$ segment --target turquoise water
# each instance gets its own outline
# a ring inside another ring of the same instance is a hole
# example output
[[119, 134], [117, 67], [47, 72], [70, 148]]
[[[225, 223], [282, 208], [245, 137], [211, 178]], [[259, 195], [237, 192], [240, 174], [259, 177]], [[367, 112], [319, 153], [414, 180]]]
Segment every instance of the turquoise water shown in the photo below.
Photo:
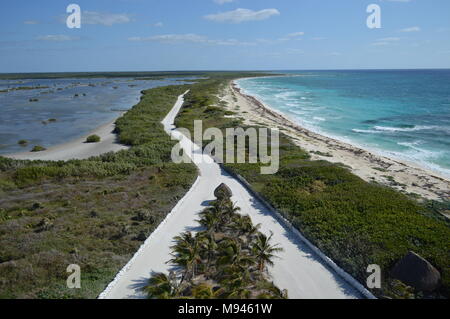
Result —
[[[65, 79], [10, 80], [0, 80], [0, 90], [10, 89], [8, 93], [0, 93], [0, 155], [30, 150], [33, 145], [52, 146], [67, 142], [87, 134], [96, 128], [118, 117], [120, 113], [131, 108], [139, 101], [142, 90], [172, 84], [178, 84], [177, 79], [157, 80], [138, 80], [131, 78], [115, 78], [73, 79], [67, 78]], [[42, 87], [34, 90], [11, 90], [19, 87]], [[26, 147], [17, 144], [21, 138], [30, 142]], [[48, 119], [57, 119], [49, 123]], [[39, 101], [30, 102], [31, 98]]]
[[236, 82], [246, 92], [257, 97], [270, 107], [283, 113], [302, 126], [318, 133], [344, 141], [389, 157], [410, 161], [449, 177], [450, 173], [450, 70], [427, 70], [377, 71], [328, 71], [284, 72], [290, 75], [283, 77], [243, 79]]

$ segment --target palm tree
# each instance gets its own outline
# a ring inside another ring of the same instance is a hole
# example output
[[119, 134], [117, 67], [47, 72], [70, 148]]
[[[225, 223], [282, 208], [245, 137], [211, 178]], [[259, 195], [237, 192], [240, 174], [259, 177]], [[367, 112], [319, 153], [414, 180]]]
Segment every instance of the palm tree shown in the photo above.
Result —
[[195, 277], [196, 269], [201, 262], [200, 250], [200, 246], [198, 238], [193, 236], [191, 232], [187, 232], [179, 236], [175, 237], [176, 243], [172, 248], [173, 252], [171, 255], [175, 257], [168, 262], [184, 267], [185, 271], [181, 281], [188, 280], [191, 278]]
[[246, 235], [249, 237], [253, 237], [259, 230], [261, 226], [261, 224], [254, 226], [252, 222], [250, 217], [248, 215], [242, 216], [238, 215], [234, 221], [234, 225], [232, 226], [233, 230], [237, 231], [239, 235]]
[[276, 256], [275, 253], [283, 251], [284, 250], [277, 245], [271, 245], [270, 242], [273, 236], [273, 234], [271, 231], [271, 235], [268, 237], [262, 233], [258, 234], [254, 243], [252, 247], [252, 250], [256, 258], [258, 263], [258, 267], [261, 274], [263, 273], [266, 265], [273, 265], [273, 260]]
[[157, 273], [152, 276], [148, 281], [148, 285], [143, 288], [143, 291], [147, 292], [149, 298], [156, 299], [169, 299], [177, 297], [179, 292], [180, 285], [179, 285], [175, 275], [172, 271], [168, 276], [163, 273]]
[[207, 229], [209, 233], [213, 233], [218, 231], [221, 225], [221, 221], [219, 217], [219, 214], [207, 209], [208, 210], [206, 210], [199, 214], [201, 218], [197, 221], [198, 223]]
[[201, 253], [204, 257], [206, 254], [206, 265], [205, 269], [207, 273], [210, 271], [210, 266], [215, 254], [217, 251], [218, 245], [215, 240], [214, 237], [214, 232], [208, 232], [203, 232], [198, 234], [198, 239], [201, 246]]
[[224, 289], [222, 288], [215, 290], [214, 289], [211, 285], [204, 283], [202, 283], [192, 288], [192, 295], [194, 299], [213, 299], [220, 298], [224, 293]]
[[247, 269], [250, 266], [255, 263], [255, 259], [251, 256], [243, 252], [242, 246], [238, 239], [230, 238], [221, 243], [219, 248], [219, 252], [220, 256], [217, 261], [217, 265], [223, 268], [222, 274], [224, 271], [226, 272], [228, 266], [235, 266], [243, 270]]
[[236, 203], [234, 203], [229, 200], [225, 200], [220, 203], [221, 213], [221, 217], [222, 221], [225, 225], [229, 224], [233, 216], [237, 214], [241, 209], [234, 204]]

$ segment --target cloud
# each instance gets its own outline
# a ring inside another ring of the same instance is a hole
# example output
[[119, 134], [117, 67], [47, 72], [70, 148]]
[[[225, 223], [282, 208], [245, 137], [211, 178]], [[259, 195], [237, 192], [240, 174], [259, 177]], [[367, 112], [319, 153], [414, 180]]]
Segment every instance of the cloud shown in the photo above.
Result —
[[412, 1], [410, 0], [386, 0], [384, 1], [393, 2], [402, 2], [406, 3]]
[[233, 11], [223, 12], [222, 13], [206, 15], [204, 18], [211, 21], [225, 23], [238, 23], [250, 21], [257, 21], [264, 20], [276, 15], [280, 15], [280, 12], [276, 9], [264, 9], [259, 11], [255, 11], [248, 9], [244, 9], [240, 8]]
[[252, 45], [255, 43], [249, 42], [242, 42], [235, 39], [228, 39], [224, 40], [216, 39], [209, 39], [208, 37], [191, 33], [187, 34], [170, 34], [158, 35], [147, 37], [134, 37], [128, 38], [129, 41], [140, 42], [145, 42], [143, 41], [152, 42], [156, 42], [169, 44], [188, 43], [200, 44], [213, 45], [234, 46], [241, 45]]
[[87, 11], [82, 11], [81, 20], [82, 24], [101, 25], [107, 26], [111, 26], [115, 24], [121, 24], [128, 23], [132, 21], [131, 15], [127, 14], [99, 13], [101, 12]]
[[390, 37], [386, 38], [382, 38], [377, 40], [370, 45], [374, 46], [384, 46], [392, 44], [401, 40], [401, 38], [395, 37]]
[[162, 22], [158, 22], [152, 25], [155, 27], [163, 27], [163, 23]]
[[36, 38], [37, 40], [44, 41], [50, 41], [59, 42], [70, 41], [79, 40], [79, 38], [77, 37], [72, 37], [65, 35], [43, 35], [45, 36], [40, 36]]
[[306, 33], [302, 32], [293, 32], [295, 33], [291, 33], [286, 36], [289, 38], [293, 38], [297, 37], [302, 36]]
[[234, 2], [236, 0], [214, 0], [215, 3], [222, 5], [222, 4]]
[[417, 26], [412, 27], [406, 28], [400, 30], [400, 32], [417, 32], [421, 31], [421, 28]]
[[25, 23], [23, 24], [31, 25], [35, 25], [39, 24], [39, 21], [33, 20], [28, 20], [23, 22]]

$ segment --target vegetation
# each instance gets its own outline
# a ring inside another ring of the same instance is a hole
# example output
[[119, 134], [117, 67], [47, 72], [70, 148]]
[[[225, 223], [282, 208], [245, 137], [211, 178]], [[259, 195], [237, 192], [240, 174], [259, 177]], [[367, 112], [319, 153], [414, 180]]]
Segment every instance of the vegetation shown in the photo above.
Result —
[[42, 89], [46, 89], [50, 87], [46, 86], [35, 86], [33, 87], [17, 87], [11, 88], [0, 90], [0, 93], [6, 93], [12, 91], [18, 91], [29, 90]]
[[[117, 128], [121, 140], [133, 145], [129, 150], [116, 153], [110, 153], [84, 160], [75, 160], [64, 162], [20, 161], [0, 157], [0, 298], [96, 298], [137, 250], [143, 242], [159, 224], [188, 190], [197, 176], [196, 167], [191, 164], [178, 165], [171, 162], [170, 151], [175, 143], [164, 131], [160, 122], [172, 107], [178, 96], [186, 90], [185, 85], [151, 89], [144, 92], [140, 102], [119, 121]], [[78, 264], [81, 268], [81, 289], [70, 290], [66, 286], [68, 264]], [[133, 118], [139, 118], [138, 124]]]
[[209, 72], [205, 72], [185, 71], [183, 72], [70, 72], [48, 73], [6, 73], [0, 74], [0, 79], [8, 79], [12, 80], [17, 79], [49, 79], [72, 78], [121, 78], [121, 77], [141, 79], [155, 79], [157, 80], [170, 77], [187, 77], [208, 76]]
[[287, 298], [287, 291], [282, 291], [269, 281], [267, 266], [273, 264], [273, 260], [282, 249], [271, 243], [271, 236], [267, 236], [258, 231], [259, 225], [254, 226], [249, 216], [238, 214], [239, 208], [234, 206], [226, 192], [220, 192], [221, 196], [200, 214], [199, 223], [204, 230], [194, 234], [187, 232], [175, 237], [175, 244], [172, 248], [174, 257], [170, 261], [178, 270], [169, 274], [159, 273], [153, 274], [144, 290], [149, 298], [158, 299], [190, 298], [199, 299], [223, 299], [227, 298], [240, 299], [256, 298], [261, 299], [274, 299]]
[[97, 143], [101, 141], [101, 138], [97, 135], [91, 135], [87, 137], [86, 142], [87, 143]]
[[[309, 154], [297, 146], [287, 136], [280, 134], [280, 171], [274, 175], [260, 175], [260, 164], [226, 164], [225, 168], [244, 177], [257, 192], [261, 195], [310, 240], [339, 265], [364, 285], [367, 277], [366, 269], [369, 264], [377, 264], [381, 266], [384, 278], [383, 289], [371, 291], [379, 297], [393, 295], [392, 289], [397, 285], [392, 284], [389, 272], [393, 265], [411, 250], [419, 254], [430, 262], [442, 273], [442, 288], [429, 297], [450, 296], [450, 251], [447, 246], [450, 235], [449, 222], [437, 212], [449, 211], [449, 204], [437, 204], [433, 202], [419, 202], [390, 188], [373, 183], [366, 182], [354, 175], [341, 165], [322, 161], [312, 161]], [[177, 126], [193, 130], [193, 120], [203, 119], [203, 130], [212, 127], [225, 128], [238, 126], [246, 128], [240, 120], [228, 118], [219, 95], [224, 87], [237, 76], [228, 74], [200, 81], [192, 87], [185, 104], [176, 122]], [[420, 292], [415, 292], [417, 297], [421, 296]]]
[[[116, 130], [122, 143], [132, 146], [129, 150], [107, 154], [89, 159], [64, 162], [22, 161], [0, 158], [0, 297], [55, 298], [93, 298], [97, 296], [193, 183], [197, 171], [192, 164], [171, 164], [170, 153], [174, 144], [163, 130], [160, 122], [173, 105], [178, 95], [190, 88], [186, 102], [176, 122], [176, 126], [192, 129], [194, 120], [202, 119], [204, 129], [211, 128], [245, 127], [240, 120], [228, 116], [218, 95], [231, 79], [255, 75], [251, 73], [188, 73], [177, 75], [207, 77], [194, 84], [165, 87], [144, 91], [140, 103], [117, 121]], [[322, 161], [312, 161], [309, 154], [297, 146], [285, 135], [280, 136], [280, 171], [274, 175], [260, 175], [260, 164], [227, 164], [226, 169], [241, 175], [271, 204], [308, 238], [346, 271], [365, 284], [367, 264], [381, 265], [384, 277], [382, 290], [372, 290], [376, 295], [398, 298], [422, 297], [420, 293], [390, 279], [389, 272], [395, 262], [412, 250], [428, 260], [442, 273], [442, 289], [429, 297], [450, 296], [450, 276], [449, 223], [438, 212], [450, 212], [449, 203], [419, 202], [392, 189], [363, 181], [340, 165]], [[200, 221], [207, 230], [190, 237], [202, 254], [200, 259], [182, 259], [178, 254], [183, 246], [174, 247], [174, 262], [181, 265], [185, 262], [183, 284], [178, 274], [153, 276], [147, 291], [153, 297], [163, 298], [179, 295], [186, 297], [257, 297], [260, 292], [276, 298], [284, 296], [262, 277], [253, 244], [257, 238], [245, 234], [244, 244], [236, 245], [236, 222], [241, 223], [245, 217], [231, 218], [229, 223], [215, 224], [214, 215], [203, 212]], [[82, 271], [82, 290], [68, 290], [65, 286], [66, 266], [73, 263], [80, 264]], [[238, 268], [249, 256], [253, 261], [245, 273], [232, 272], [236, 277], [224, 275], [221, 262]], [[226, 249], [215, 249], [210, 257], [202, 245], [201, 234], [208, 236], [208, 232], [215, 233], [211, 245], [227, 245]], [[175, 75], [166, 73], [115, 73], [110, 76], [151, 77]], [[32, 76], [54, 78], [69, 76], [63, 73]], [[1, 75], [5, 78], [30, 78], [26, 75]], [[206, 272], [205, 262], [214, 265]], [[229, 239], [224, 242], [218, 240], [221, 235]], [[105, 77], [101, 73], [89, 76]], [[86, 77], [86, 73], [71, 76]], [[217, 202], [208, 209], [215, 209]]]
[[45, 151], [46, 149], [45, 147], [38, 145], [36, 145], [36, 147], [35, 145], [31, 151], [32, 152], [38, 152]]
[[18, 144], [22, 146], [26, 146], [28, 143], [28, 141], [23, 139], [21, 140], [20, 141], [19, 139]]

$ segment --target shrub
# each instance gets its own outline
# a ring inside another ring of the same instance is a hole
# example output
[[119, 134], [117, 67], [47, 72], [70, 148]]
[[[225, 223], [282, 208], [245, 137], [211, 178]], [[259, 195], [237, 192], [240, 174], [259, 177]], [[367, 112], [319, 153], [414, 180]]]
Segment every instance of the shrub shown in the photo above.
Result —
[[32, 152], [38, 152], [45, 151], [46, 149], [45, 147], [38, 145], [36, 145], [36, 147], [35, 145], [31, 151]]
[[26, 140], [22, 140], [24, 139], [18, 141], [18, 143], [19, 145], [24, 146], [28, 144], [28, 141]]
[[87, 137], [86, 142], [87, 143], [96, 143], [100, 142], [101, 138], [97, 135], [91, 135]]

